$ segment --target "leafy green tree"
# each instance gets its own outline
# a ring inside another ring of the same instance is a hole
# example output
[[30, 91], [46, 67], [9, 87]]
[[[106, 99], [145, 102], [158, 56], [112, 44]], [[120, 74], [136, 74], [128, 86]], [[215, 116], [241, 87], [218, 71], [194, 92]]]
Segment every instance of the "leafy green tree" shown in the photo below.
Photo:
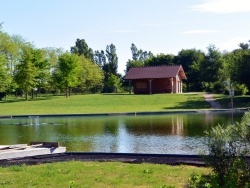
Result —
[[194, 49], [182, 49], [175, 58], [175, 64], [182, 65], [183, 68], [188, 79], [186, 80], [187, 90], [188, 91], [201, 91], [202, 89], [201, 80], [201, 76], [202, 70], [200, 69], [202, 61], [204, 60], [205, 56], [205, 55], [202, 51]]
[[175, 56], [171, 54], [166, 54], [168, 55], [163, 54], [159, 54], [155, 56], [153, 56], [151, 57], [146, 60], [145, 63], [146, 66], [153, 66], [168, 65], [174, 65], [174, 62]]
[[130, 49], [131, 49], [132, 56], [132, 60], [130, 59], [128, 60], [126, 64], [126, 68], [125, 73], [129, 71], [128, 70], [132, 67], [137, 67], [144, 66], [147, 64], [145, 63], [148, 59], [153, 57], [153, 54], [149, 51], [150, 52], [144, 51], [141, 49], [139, 51], [133, 42]]
[[77, 39], [75, 43], [75, 46], [73, 47], [71, 47], [71, 53], [74, 53], [78, 55], [78, 56], [83, 55], [87, 58], [92, 60], [93, 62], [94, 60], [94, 54], [92, 49], [88, 47], [88, 46], [85, 40], [83, 39]]
[[103, 85], [103, 72], [99, 66], [90, 60], [84, 57], [85, 56], [80, 56], [81, 69], [79, 76], [79, 84], [78, 88], [82, 89], [86, 89], [87, 94], [90, 90], [98, 91], [96, 90], [98, 89], [102, 89]]
[[46, 91], [46, 89], [50, 86], [48, 86], [50, 79], [50, 67], [49, 60], [46, 56], [46, 50], [44, 49], [35, 49], [32, 51], [33, 55], [32, 61], [37, 70], [36, 81], [36, 88], [40, 93], [42, 89], [43, 90]]
[[23, 50], [22, 58], [20, 62], [17, 66], [15, 74], [15, 80], [18, 85], [19, 88], [25, 92], [25, 99], [28, 100], [28, 92], [32, 91], [35, 88], [36, 84], [37, 69], [33, 63], [32, 62], [33, 58], [32, 49], [29, 47], [24, 47]]
[[214, 45], [210, 45], [207, 49], [208, 49], [208, 53], [206, 54], [204, 59], [201, 63], [200, 69], [201, 73], [201, 81], [203, 82], [204, 86], [207, 91], [212, 91], [213, 85], [216, 82], [222, 82], [226, 79], [223, 70], [223, 62], [222, 55], [219, 51]]
[[120, 79], [117, 75], [111, 74], [110, 74], [108, 78], [107, 86], [111, 88], [112, 88], [113, 91], [117, 92], [121, 85]]
[[6, 93], [8, 90], [11, 83], [11, 81], [12, 79], [7, 67], [6, 59], [0, 54], [0, 100], [2, 100], [2, 99], [6, 94]]
[[101, 68], [102, 66], [106, 64], [106, 59], [105, 52], [103, 50], [99, 51], [97, 51], [99, 50], [95, 51], [94, 56], [94, 60], [97, 65]]
[[80, 60], [79, 56], [75, 54], [71, 54], [67, 52], [59, 56], [58, 66], [55, 71], [54, 73], [54, 77], [60, 88], [64, 88], [65, 90], [66, 99], [69, 95], [69, 88], [75, 87], [78, 85], [79, 81], [79, 73], [81, 70], [80, 64]]
[[118, 63], [118, 58], [116, 53], [116, 49], [115, 45], [111, 44], [112, 45], [107, 45], [106, 50], [106, 55], [108, 62], [107, 61], [108, 68], [108, 72], [112, 74], [117, 75]]
[[106, 64], [103, 65], [102, 69], [104, 72], [104, 83], [103, 92], [114, 92], [114, 86], [110, 86], [108, 83], [109, 77], [112, 75], [118, 75], [117, 71], [118, 67], [118, 58], [116, 53], [116, 49], [115, 45], [111, 44], [112, 45], [107, 45], [106, 50], [106, 54], [107, 60]]
[[246, 48], [247, 49], [238, 49], [226, 54], [224, 58], [226, 63], [227, 69], [225, 70], [228, 74], [228, 77], [231, 82], [234, 85], [238, 83], [239, 84], [245, 84], [248, 88], [249, 91], [250, 89], [250, 82], [248, 78], [250, 71], [250, 49]]

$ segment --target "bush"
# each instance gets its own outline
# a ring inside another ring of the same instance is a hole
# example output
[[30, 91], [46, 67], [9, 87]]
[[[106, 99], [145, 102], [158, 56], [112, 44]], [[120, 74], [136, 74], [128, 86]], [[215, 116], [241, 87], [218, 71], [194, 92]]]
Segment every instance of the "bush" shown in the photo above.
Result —
[[211, 129], [211, 131], [206, 133], [208, 137], [207, 144], [209, 151], [209, 156], [207, 162], [212, 168], [218, 179], [218, 184], [222, 187], [248, 187], [250, 184], [250, 172], [249, 174], [250, 169], [245, 160], [245, 157], [250, 154], [248, 143], [249, 145], [249, 135], [250, 129], [249, 125], [250, 121], [250, 112], [247, 112], [243, 117], [241, 122], [233, 125], [223, 126], [219, 125]]
[[215, 93], [219, 93], [219, 94], [223, 93], [224, 89], [224, 84], [221, 82], [215, 82], [213, 85], [213, 92]]
[[[235, 83], [233, 85], [234, 93], [236, 96], [239, 95], [243, 95], [247, 94], [249, 90], [248, 89], [246, 85], [245, 84], [241, 84]], [[225, 94], [228, 95], [229, 95], [229, 89], [228, 87], [225, 91]]]
[[246, 161], [246, 156], [248, 156], [250, 152], [249, 150], [250, 136], [250, 112], [244, 113], [244, 115], [240, 123], [237, 123], [233, 125], [223, 126], [219, 125], [213, 128], [210, 132], [206, 132], [207, 136], [206, 143], [208, 147], [208, 154], [209, 155], [205, 156], [207, 164], [213, 169], [214, 174], [210, 176], [209, 181], [204, 181], [204, 177], [196, 175], [190, 178], [189, 183], [188, 182], [189, 187], [206, 187], [239, 188], [237, 187], [246, 188], [250, 188], [250, 167]]

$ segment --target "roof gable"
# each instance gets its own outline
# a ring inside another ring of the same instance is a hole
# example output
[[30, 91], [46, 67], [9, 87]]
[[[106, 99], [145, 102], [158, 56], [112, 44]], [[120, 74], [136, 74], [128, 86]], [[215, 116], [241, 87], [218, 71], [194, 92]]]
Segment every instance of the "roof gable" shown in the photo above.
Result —
[[146, 79], [163, 78], [172, 78], [177, 76], [175, 75], [181, 75], [179, 76], [183, 79], [186, 79], [186, 76], [183, 69], [181, 65], [176, 65], [172, 66], [160, 66], [142, 67], [131, 67], [125, 76], [124, 79], [128, 80], [139, 79]]

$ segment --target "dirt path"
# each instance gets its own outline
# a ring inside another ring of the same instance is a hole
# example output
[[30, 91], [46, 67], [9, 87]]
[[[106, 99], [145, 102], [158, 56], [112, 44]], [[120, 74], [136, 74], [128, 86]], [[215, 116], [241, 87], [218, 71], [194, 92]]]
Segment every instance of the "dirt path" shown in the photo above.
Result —
[[220, 106], [219, 102], [215, 101], [217, 100], [213, 98], [213, 94], [205, 94], [203, 95], [205, 99], [211, 106], [211, 108], [216, 109], [221, 109], [221, 104]]

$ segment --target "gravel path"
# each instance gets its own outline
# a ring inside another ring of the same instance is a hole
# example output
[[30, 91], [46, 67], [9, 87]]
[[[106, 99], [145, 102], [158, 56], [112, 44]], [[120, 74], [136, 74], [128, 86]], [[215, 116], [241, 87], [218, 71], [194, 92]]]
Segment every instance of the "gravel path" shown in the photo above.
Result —
[[203, 95], [205, 99], [211, 106], [211, 108], [216, 109], [221, 109], [222, 108], [218, 101], [217, 102], [215, 98], [214, 100], [213, 94], [205, 94]]

